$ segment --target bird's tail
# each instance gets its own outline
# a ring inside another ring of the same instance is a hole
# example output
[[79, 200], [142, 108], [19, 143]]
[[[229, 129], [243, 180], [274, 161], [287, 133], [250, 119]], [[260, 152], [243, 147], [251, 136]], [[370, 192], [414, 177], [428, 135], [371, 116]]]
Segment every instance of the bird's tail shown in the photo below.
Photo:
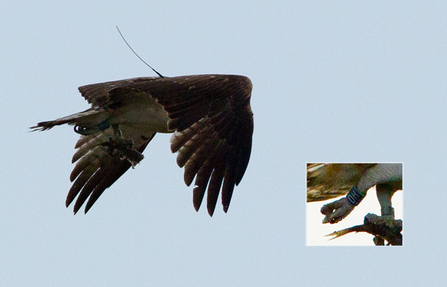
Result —
[[55, 126], [64, 124], [75, 125], [75, 131], [82, 134], [91, 134], [100, 130], [103, 130], [108, 127], [106, 122], [108, 115], [104, 110], [100, 109], [94, 109], [92, 108], [87, 110], [54, 120], [50, 121], [40, 122], [36, 125], [29, 128], [33, 131], [43, 131], [51, 129]]

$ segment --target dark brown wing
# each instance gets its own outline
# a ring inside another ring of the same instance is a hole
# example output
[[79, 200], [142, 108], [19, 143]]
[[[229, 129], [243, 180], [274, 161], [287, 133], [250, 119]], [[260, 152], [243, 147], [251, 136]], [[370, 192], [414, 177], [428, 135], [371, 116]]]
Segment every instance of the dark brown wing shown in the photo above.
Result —
[[[70, 176], [70, 180], [74, 182], [68, 194], [66, 201], [67, 208], [78, 195], [74, 208], [75, 214], [81, 207], [87, 200], [85, 211], [86, 213], [105, 190], [109, 187], [131, 167], [131, 163], [127, 159], [117, 156], [113, 156], [107, 151], [108, 147], [103, 144], [108, 142], [110, 137], [114, 137], [112, 128], [109, 128], [104, 131], [97, 132], [89, 135], [82, 136], [75, 146], [78, 150], [73, 157], [72, 161], [77, 163]], [[128, 105], [128, 109], [132, 108], [131, 101], [138, 101], [143, 95], [137, 89], [133, 89], [135, 82], [150, 82], [155, 78], [136, 78], [134, 79], [122, 80], [83, 86], [78, 88], [82, 95], [88, 102], [92, 104], [92, 114], [96, 111], [111, 111], [123, 105]], [[133, 140], [134, 143], [132, 148], [142, 153], [150, 141], [154, 137], [155, 132], [144, 131], [135, 126], [130, 123], [119, 127], [123, 135], [124, 139]], [[74, 118], [78, 121], [76, 114]], [[85, 116], [81, 112], [79, 115]], [[88, 126], [88, 122], [84, 125]]]
[[[158, 85], [160, 85], [159, 78], [149, 77], [142, 77], [138, 78], [134, 78], [88, 85], [82, 86], [78, 88], [82, 95], [88, 102], [92, 104], [92, 107], [98, 107], [106, 109], [109, 108], [113, 109], [118, 107], [122, 102], [123, 100], [127, 100], [134, 95], [140, 92], [147, 92]], [[147, 97], [151, 97], [148, 93]]]
[[[85, 99], [95, 107], [111, 111], [129, 102], [132, 95], [153, 97], [167, 111], [170, 119], [168, 124], [169, 130], [175, 131], [171, 141], [171, 150], [175, 152], [179, 151], [177, 162], [180, 167], [185, 166], [185, 183], [189, 186], [196, 176], [193, 201], [195, 209], [199, 208], [208, 185], [207, 205], [209, 214], [213, 214], [219, 193], [222, 188], [222, 202], [225, 213], [228, 208], [234, 187], [241, 181], [247, 167], [251, 151], [253, 128], [253, 116], [250, 106], [251, 82], [247, 77], [230, 75], [198, 75], [167, 78], [137, 78], [83, 86], [79, 89]], [[88, 152], [81, 155], [75, 155], [74, 161], [81, 158], [72, 173], [71, 180], [75, 180], [67, 198], [67, 206], [79, 194], [74, 208], [76, 212], [90, 195], [86, 208], [86, 212], [106, 188], [115, 182], [130, 166], [129, 162], [109, 155], [104, 146], [95, 146], [91, 143], [105, 140], [95, 140], [92, 135], [78, 141], [77, 147]], [[146, 138], [139, 136], [137, 132], [131, 136], [126, 136], [123, 130], [124, 138], [137, 139], [134, 148], [142, 152], [152, 137]]]
[[[73, 157], [72, 161], [77, 163], [70, 176], [70, 180], [74, 182], [67, 196], [66, 203], [67, 208], [78, 195], [74, 208], [74, 213], [77, 213], [86, 200], [88, 199], [85, 209], [85, 213], [90, 209], [106, 188], [110, 187], [118, 179], [131, 167], [131, 163], [126, 159], [110, 155], [106, 146], [100, 144], [107, 142], [113, 131], [109, 129], [105, 131], [82, 137], [77, 143], [75, 148], [80, 148]], [[148, 138], [142, 137], [137, 130], [132, 130], [125, 127], [122, 131], [125, 137], [134, 139], [134, 144], [133, 148], [142, 153], [155, 134]]]
[[250, 107], [250, 101], [252, 86], [251, 82], [247, 77], [230, 75], [199, 75], [156, 79], [165, 83], [156, 90], [152, 89], [150, 93], [166, 110], [170, 119], [168, 125], [170, 130], [176, 130], [171, 140], [171, 152], [179, 152], [177, 162], [180, 167], [185, 167], [184, 182], [189, 186], [196, 177], [193, 200], [195, 209], [199, 210], [205, 191], [208, 185], [207, 206], [209, 214], [213, 214], [219, 193], [222, 188], [222, 202], [225, 213], [229, 206], [234, 187], [240, 183], [248, 164], [251, 152], [253, 128], [253, 114]]

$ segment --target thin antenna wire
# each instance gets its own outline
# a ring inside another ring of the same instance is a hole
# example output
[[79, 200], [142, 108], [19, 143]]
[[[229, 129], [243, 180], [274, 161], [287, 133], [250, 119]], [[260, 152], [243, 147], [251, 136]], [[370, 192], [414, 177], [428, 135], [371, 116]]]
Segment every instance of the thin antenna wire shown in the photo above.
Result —
[[122, 34], [117, 25], [116, 27], [120, 35], [126, 44], [135, 55], [145, 64], [156, 73], [159, 77], [164, 78], [164, 76], [162, 75], [147, 63], [136, 53], [128, 43]]

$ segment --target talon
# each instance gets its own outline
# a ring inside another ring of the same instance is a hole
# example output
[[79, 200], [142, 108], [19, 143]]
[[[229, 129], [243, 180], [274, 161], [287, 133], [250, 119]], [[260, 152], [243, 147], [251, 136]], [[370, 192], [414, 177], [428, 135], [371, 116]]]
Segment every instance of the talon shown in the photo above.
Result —
[[84, 127], [78, 126], [80, 125], [75, 125], [74, 127], [74, 131], [79, 134], [84, 135], [86, 128]]
[[84, 135], [89, 135], [100, 131], [104, 131], [108, 128], [110, 127], [110, 126], [107, 120], [104, 121], [97, 125], [89, 126], [85, 126], [75, 125], [74, 127], [74, 131], [79, 134]]
[[100, 144], [108, 147], [108, 153], [112, 156], [116, 156], [123, 160], [126, 159], [130, 162], [133, 167], [141, 161], [145, 157], [141, 153], [133, 148], [134, 142], [131, 140], [124, 139], [118, 125], [113, 125], [114, 133], [116, 138], [109, 137], [109, 141]]

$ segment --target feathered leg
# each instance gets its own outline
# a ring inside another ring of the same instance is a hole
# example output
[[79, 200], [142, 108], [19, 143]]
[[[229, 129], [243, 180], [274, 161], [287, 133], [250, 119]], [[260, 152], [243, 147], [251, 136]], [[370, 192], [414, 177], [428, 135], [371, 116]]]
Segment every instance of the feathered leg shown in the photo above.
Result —
[[394, 220], [394, 208], [392, 207], [392, 203], [391, 201], [392, 197], [397, 190], [398, 189], [391, 184], [378, 184], [376, 187], [377, 197], [381, 207], [381, 215], [385, 218]]

